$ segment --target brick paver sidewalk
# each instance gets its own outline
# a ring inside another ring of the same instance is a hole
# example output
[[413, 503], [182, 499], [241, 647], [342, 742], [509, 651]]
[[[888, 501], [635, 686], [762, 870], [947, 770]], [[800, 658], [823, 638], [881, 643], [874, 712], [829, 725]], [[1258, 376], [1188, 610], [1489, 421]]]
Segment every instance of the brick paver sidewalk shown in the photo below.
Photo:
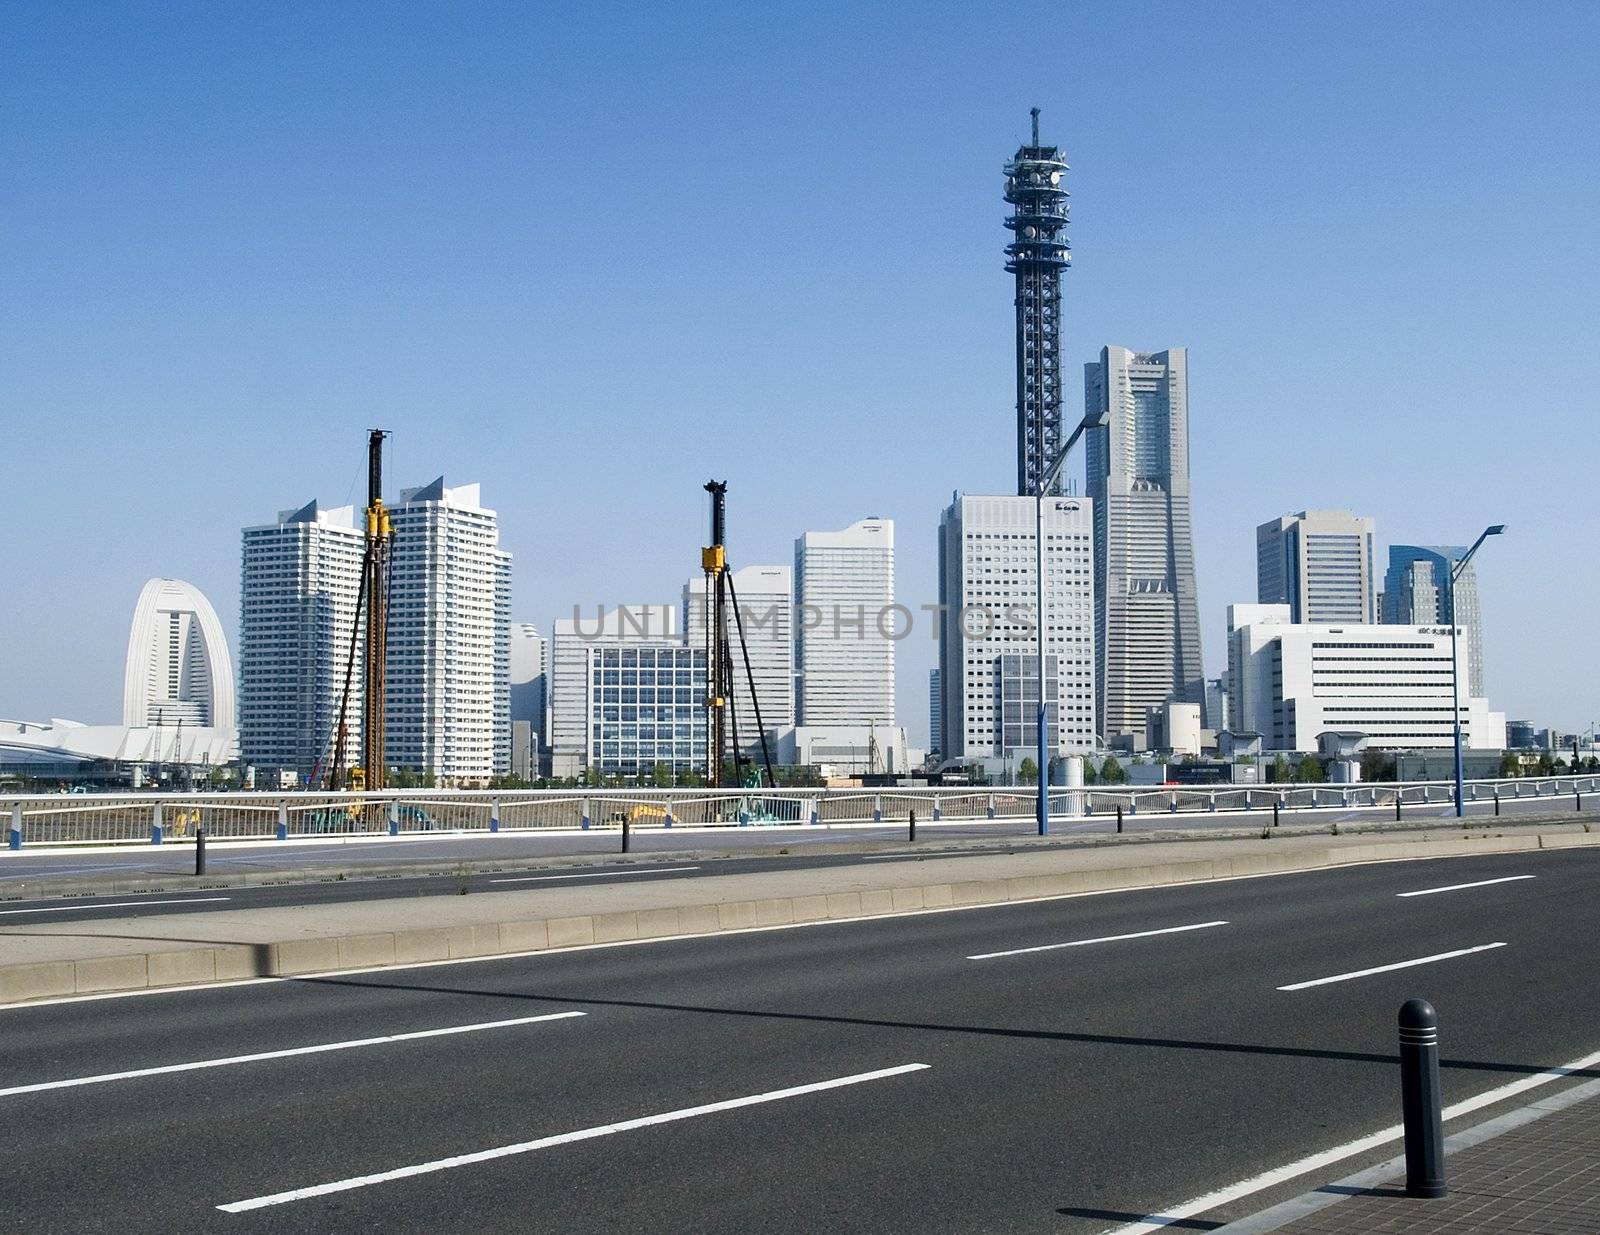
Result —
[[1328, 1186], [1277, 1209], [1219, 1229], [1241, 1235], [1386, 1235], [1433, 1232], [1455, 1235], [1573, 1235], [1600, 1232], [1600, 1082], [1590, 1082], [1450, 1138], [1447, 1144], [1446, 1173], [1449, 1195], [1432, 1201], [1404, 1196], [1404, 1172], [1380, 1169]]

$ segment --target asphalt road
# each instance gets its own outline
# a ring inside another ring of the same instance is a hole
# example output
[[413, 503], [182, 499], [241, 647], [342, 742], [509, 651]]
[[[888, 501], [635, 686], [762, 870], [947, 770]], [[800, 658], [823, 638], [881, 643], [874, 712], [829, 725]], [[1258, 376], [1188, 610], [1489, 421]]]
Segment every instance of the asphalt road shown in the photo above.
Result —
[[[536, 833], [452, 834], [423, 839], [378, 837], [340, 842], [259, 842], [211, 847], [207, 860], [210, 873], [341, 872], [403, 863], [484, 860], [524, 863], [548, 859], [602, 856], [619, 853], [620, 834], [615, 828], [557, 835]], [[752, 855], [786, 849], [793, 853], [821, 845], [895, 842], [907, 837], [904, 821], [878, 827], [852, 828], [750, 826], [703, 831], [651, 828], [631, 832], [631, 853], [664, 855], [696, 850]], [[0, 898], [9, 884], [45, 878], [183, 874], [193, 872], [193, 843], [178, 839], [161, 846], [139, 845], [69, 854], [0, 851]], [[1247, 827], [1268, 821], [1272, 812], [1261, 808], [1248, 812], [1148, 812], [1123, 819], [1126, 833]], [[932, 849], [940, 842], [1029, 837], [1036, 831], [1032, 819], [1004, 819], [993, 822], [919, 824], [920, 841]], [[1393, 818], [1391, 809], [1330, 809], [1283, 811], [1283, 824], [1381, 823]], [[1504, 799], [1503, 817], [1576, 814], [1572, 798]], [[1115, 817], [1100, 815], [1081, 820], [1054, 819], [1051, 834], [1062, 838], [1115, 832]], [[1405, 821], [1453, 818], [1450, 803], [1404, 806]], [[1479, 819], [1493, 816], [1492, 802], [1469, 803], [1469, 816]], [[1583, 815], [1600, 819], [1600, 795], [1586, 795]]]
[[[1102, 1231], [1398, 1121], [1394, 1015], [1404, 998], [1423, 994], [1440, 1008], [1447, 1103], [1600, 1050], [1600, 983], [1593, 964], [1600, 853], [1578, 850], [1387, 864], [823, 926], [0, 1010], [7, 1057], [0, 1085], [0, 1187], [7, 1229], [46, 1232], [148, 1231], [751, 1232]], [[1285, 1187], [1291, 1193], [1394, 1153], [1392, 1144]], [[1176, 1229], [1203, 1229], [1275, 1199], [1260, 1193]], [[197, 1062], [336, 1043], [341, 1048], [194, 1069]], [[1404, 969], [1341, 976], [1447, 952], [1461, 954]], [[150, 1068], [174, 1070], [63, 1086], [67, 1082]], [[375, 1042], [371, 1038], [487, 1025], [468, 1031]]]

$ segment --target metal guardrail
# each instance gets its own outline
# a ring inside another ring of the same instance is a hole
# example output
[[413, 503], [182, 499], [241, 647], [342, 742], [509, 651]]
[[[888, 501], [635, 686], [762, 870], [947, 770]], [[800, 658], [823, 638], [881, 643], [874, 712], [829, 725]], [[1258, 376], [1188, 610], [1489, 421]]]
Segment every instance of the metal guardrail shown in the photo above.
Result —
[[[83, 794], [20, 795], [0, 799], [9, 847], [95, 844], [160, 844], [191, 839], [197, 827], [216, 840], [441, 833], [550, 832], [617, 827], [645, 828], [796, 825], [845, 827], [905, 821], [913, 810], [921, 822], [1004, 822], [1033, 818], [1036, 792], [1028, 786], [946, 788], [715, 790], [711, 789], [405, 790], [368, 793], [286, 792]], [[1443, 804], [1453, 801], [1453, 783], [1442, 782], [1195, 786], [1051, 787], [1051, 817], [1076, 818], [1115, 814], [1119, 808], [1128, 815], [1222, 813]], [[1468, 801], [1572, 797], [1600, 791], [1600, 774], [1467, 781]]]

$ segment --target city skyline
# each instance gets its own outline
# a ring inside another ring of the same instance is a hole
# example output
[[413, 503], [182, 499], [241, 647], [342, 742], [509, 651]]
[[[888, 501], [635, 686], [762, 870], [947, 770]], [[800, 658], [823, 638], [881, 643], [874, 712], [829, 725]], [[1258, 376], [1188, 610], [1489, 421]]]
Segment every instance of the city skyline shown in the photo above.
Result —
[[[293, 42], [282, 54], [320, 84], [298, 101], [307, 137], [275, 145], [249, 91], [199, 72], [198, 39], [237, 69], [258, 30], [212, 16], [187, 33], [150, 18], [59, 74], [65, 27], [40, 12], [30, 57], [0, 93], [40, 91], [40, 68], [84, 103], [76, 112], [27, 109], [2, 143], [13, 163], [37, 169], [5, 207], [21, 232], [1, 389], [16, 463], [8, 605], [0, 617], [0, 714], [115, 717], [123, 601], [151, 574], [189, 578], [215, 603], [236, 649], [237, 529], [294, 492], [350, 500], [368, 424], [394, 427], [395, 470], [475, 474], [497, 498], [506, 547], [518, 558], [512, 616], [540, 624], [616, 591], [670, 599], [696, 561], [707, 438], [730, 457], [730, 553], [736, 562], [782, 561], [795, 534], [879, 514], [901, 524], [897, 591], [911, 605], [937, 597], [932, 527], [949, 488], [996, 493], [1012, 489], [1012, 293], [994, 267], [997, 151], [1024, 141], [1034, 103], [1073, 167], [1075, 266], [1066, 280], [1062, 352], [1074, 364], [1109, 337], [1188, 345], [1195, 389], [1196, 548], [1206, 675], [1221, 672], [1224, 606], [1254, 595], [1251, 528], [1269, 511], [1344, 506], [1374, 516], [1397, 544], [1458, 544], [1500, 519], [1513, 531], [1476, 561], [1490, 622], [1484, 634], [1496, 706], [1571, 730], [1589, 725], [1585, 684], [1544, 650], [1578, 638], [1543, 611], [1566, 551], [1595, 531], [1595, 514], [1562, 498], [1583, 488], [1580, 454], [1548, 448], [1589, 421], [1578, 300], [1590, 254], [1567, 241], [1584, 198], [1561, 149], [1584, 144], [1591, 115], [1559, 100], [1574, 78], [1517, 75], [1549, 28], [1543, 17], [1506, 30], [1494, 59], [1479, 51], [1486, 10], [1398, 18], [1397, 49], [1322, 50], [1330, 17], [1277, 14], [1264, 30], [1225, 15], [1179, 20], [1153, 44], [1148, 73], [1169, 83], [1148, 98], [1092, 62], [1066, 91], [1045, 71], [1001, 72], [1005, 37], [964, 16], [930, 20], [903, 99], [857, 122], [850, 88], [819, 116], [801, 104], [820, 69], [761, 97], [750, 120], [796, 158], [767, 220], [747, 233], [705, 202], [746, 203], [726, 117], [693, 134], [659, 109], [680, 89], [658, 77], [624, 83], [614, 110], [565, 107], [548, 130], [528, 121], [502, 150], [446, 95], [385, 76], [362, 51], [360, 20], [329, 17], [321, 50]], [[653, 235], [646, 295], [622, 304], [602, 296], [581, 242], [580, 158], [619, 123], [631, 133]], [[868, 200], [900, 175], [887, 151], [915, 135], [949, 181], [909, 238], [876, 228]], [[1580, 374], [1534, 434], [1505, 429], [1496, 414], [1522, 387], [1513, 356], [1533, 350], [1579, 356]], [[1484, 217], [1484, 165], [1508, 168], [1516, 225], [1497, 234], [1492, 272], [1458, 262]], [[897, 655], [899, 719], [917, 734], [933, 644], [913, 639]], [[1458, 63], [1449, 79], [1391, 82], [1392, 58], [1418, 37]], [[482, 34], [410, 16], [392, 38], [462, 52]], [[492, 57], [472, 87], [504, 109], [527, 73]], [[344, 104], [376, 125], [349, 171], [331, 119]], [[117, 64], [124, 45], [173, 47], [161, 87]], [[1045, 23], [1081, 43], [1117, 26], [1108, 10]], [[1532, 136], [1498, 119], [1509, 97], [1559, 118]], [[640, 341], [630, 359], [597, 349], [602, 309]], [[748, 239], [782, 235], [755, 279], [735, 261]], [[597, 64], [605, 22], [575, 28], [575, 64]], [[740, 95], [735, 79], [712, 72], [704, 85], [719, 106]], [[895, 265], [895, 278], [862, 275], [870, 244]], [[336, 66], [367, 89], [348, 99], [330, 94]], [[788, 17], [781, 34], [815, 45], [822, 31]], [[1248, 84], [1211, 78], [1242, 61], [1262, 70]], [[171, 212], [173, 185], [153, 167], [177, 167], [185, 206]], [[239, 130], [224, 152], [204, 136], [216, 124]], [[946, 101], [933, 88], [953, 73], [969, 84]], [[89, 578], [114, 604], [78, 604]], [[1395, 117], [1415, 141], [1379, 141]], [[1172, 142], [1175, 122], [1194, 132], [1192, 151]], [[155, 163], [93, 155], [163, 151]], [[663, 34], [674, 55], [695, 63], [696, 50]], [[1134, 167], [1120, 147], [1150, 137]], [[601, 458], [617, 486], [592, 485]], [[1194, 47], [1215, 52], [1202, 79]], [[1172, 108], [1215, 87], [1202, 108]]]

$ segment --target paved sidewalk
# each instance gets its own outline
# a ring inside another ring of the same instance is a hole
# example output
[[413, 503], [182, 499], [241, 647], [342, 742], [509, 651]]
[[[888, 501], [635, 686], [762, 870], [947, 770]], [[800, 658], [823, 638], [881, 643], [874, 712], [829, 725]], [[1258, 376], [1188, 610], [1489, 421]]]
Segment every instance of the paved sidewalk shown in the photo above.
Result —
[[1583, 1084], [1448, 1138], [1446, 1164], [1447, 1197], [1431, 1200], [1405, 1197], [1403, 1160], [1397, 1159], [1218, 1230], [1231, 1235], [1393, 1235], [1447, 1232], [1451, 1235], [1600, 1235], [1600, 1081]]

